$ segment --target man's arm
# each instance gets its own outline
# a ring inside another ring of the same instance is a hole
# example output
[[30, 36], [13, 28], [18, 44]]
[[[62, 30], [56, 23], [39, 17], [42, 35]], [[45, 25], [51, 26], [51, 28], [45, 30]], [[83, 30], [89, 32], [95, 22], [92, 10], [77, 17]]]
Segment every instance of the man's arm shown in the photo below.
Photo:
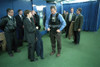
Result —
[[83, 20], [83, 16], [80, 16], [79, 28], [80, 30], [82, 28]]
[[59, 14], [58, 19], [60, 20], [61, 24], [61, 26], [59, 30], [61, 31], [65, 28], [66, 24], [66, 22], [62, 16], [63, 15]]
[[79, 26], [78, 24], [79, 28], [78, 26], [78, 31], [82, 31], [81, 30], [83, 22], [83, 16], [80, 16]]
[[8, 21], [7, 18], [3, 18], [0, 23], [0, 29], [4, 30], [2, 29], [4, 29], [6, 24], [7, 24]]
[[74, 20], [72, 21], [75, 21], [76, 17], [75, 13], [74, 15]]

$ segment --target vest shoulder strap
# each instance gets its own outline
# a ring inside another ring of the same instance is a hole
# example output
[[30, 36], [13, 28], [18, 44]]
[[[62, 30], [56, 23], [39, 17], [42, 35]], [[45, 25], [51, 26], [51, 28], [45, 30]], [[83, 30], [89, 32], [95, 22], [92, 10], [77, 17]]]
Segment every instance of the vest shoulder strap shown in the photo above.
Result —
[[57, 19], [59, 14], [59, 13], [57, 13], [56, 16]]
[[[57, 13], [56, 16], [57, 19], [59, 14], [59, 13]], [[51, 19], [52, 15], [52, 13], [50, 16]]]

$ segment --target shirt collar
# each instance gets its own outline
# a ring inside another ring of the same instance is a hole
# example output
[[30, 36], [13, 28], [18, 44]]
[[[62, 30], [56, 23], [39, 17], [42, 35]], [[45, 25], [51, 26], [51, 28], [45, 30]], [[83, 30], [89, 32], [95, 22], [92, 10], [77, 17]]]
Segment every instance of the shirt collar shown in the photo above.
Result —
[[12, 16], [8, 15], [9, 18], [12, 18]]
[[31, 19], [27, 17], [29, 20], [30, 22], [31, 20]]
[[79, 14], [77, 14], [77, 16], [81, 15], [81, 13]]
[[20, 18], [21, 17], [23, 16], [19, 14]]

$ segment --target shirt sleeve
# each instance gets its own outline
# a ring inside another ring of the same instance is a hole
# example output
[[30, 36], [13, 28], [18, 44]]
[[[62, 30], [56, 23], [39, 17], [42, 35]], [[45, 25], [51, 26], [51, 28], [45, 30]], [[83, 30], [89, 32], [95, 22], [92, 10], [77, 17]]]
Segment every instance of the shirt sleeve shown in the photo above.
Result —
[[66, 24], [66, 22], [60, 13], [58, 16], [59, 21], [60, 19], [61, 25], [61, 26], [59, 30], [61, 31], [65, 28]]

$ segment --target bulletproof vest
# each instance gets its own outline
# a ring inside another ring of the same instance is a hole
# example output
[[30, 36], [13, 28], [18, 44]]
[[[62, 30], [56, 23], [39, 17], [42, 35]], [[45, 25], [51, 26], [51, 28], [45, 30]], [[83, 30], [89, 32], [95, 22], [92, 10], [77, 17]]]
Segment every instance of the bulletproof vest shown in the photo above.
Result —
[[60, 25], [60, 19], [59, 21], [58, 16], [59, 14], [57, 12], [56, 16], [52, 16], [52, 13], [50, 17], [49, 25], [53, 26], [55, 25], [57, 25], [55, 26]]
[[16, 29], [16, 22], [15, 18], [11, 19], [7, 17], [7, 19], [6, 17], [7, 23], [4, 30], [6, 32], [14, 32]]
[[56, 30], [60, 28], [60, 24], [61, 24], [60, 20], [58, 18], [59, 13], [58, 12], [55, 16], [51, 16], [53, 15], [51, 14], [49, 22], [49, 25], [52, 33], [56, 34], [57, 33]]

